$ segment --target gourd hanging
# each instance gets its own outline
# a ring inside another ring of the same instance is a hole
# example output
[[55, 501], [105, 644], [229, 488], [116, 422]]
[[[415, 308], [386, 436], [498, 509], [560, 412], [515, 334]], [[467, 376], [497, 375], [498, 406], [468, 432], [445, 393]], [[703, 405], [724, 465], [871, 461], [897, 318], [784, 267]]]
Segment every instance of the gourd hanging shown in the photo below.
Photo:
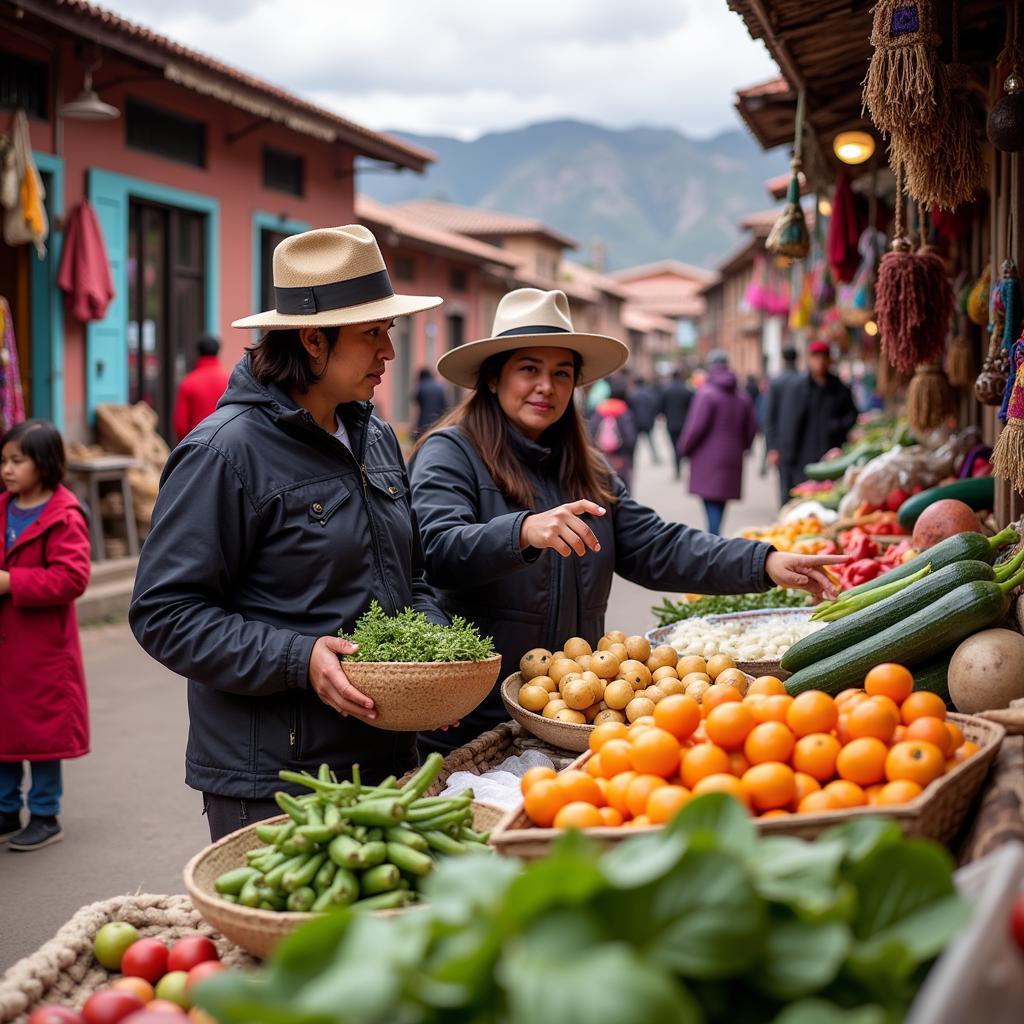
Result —
[[1001, 406], [1006, 392], [1008, 375], [1008, 352], [1019, 335], [1021, 311], [1021, 296], [1019, 278], [1014, 262], [1008, 259], [1002, 263], [1000, 283], [992, 289], [992, 315], [989, 347], [981, 371], [975, 383], [975, 396], [984, 405]]
[[793, 157], [791, 163], [792, 174], [788, 187], [786, 205], [770, 231], [765, 243], [766, 250], [776, 256], [795, 261], [806, 258], [810, 250], [810, 238], [803, 209], [800, 200], [800, 176], [802, 165], [802, 140], [805, 99], [805, 94], [802, 88], [798, 94]]
[[996, 476], [1010, 483], [1014, 490], [1018, 492], [1024, 491], [1024, 362], [1022, 362], [1016, 373], [1008, 406], [1008, 419], [995, 444], [991, 461]]
[[1021, 72], [1022, 55], [1019, 44], [1019, 5], [1015, 2], [1008, 6], [1007, 43], [996, 62], [996, 67], [1005, 66], [1004, 61], [1012, 66], [1003, 84], [1004, 94], [993, 106], [988, 116], [986, 128], [987, 137], [996, 149], [1006, 152], [1019, 152], [1024, 150], [1024, 76]]

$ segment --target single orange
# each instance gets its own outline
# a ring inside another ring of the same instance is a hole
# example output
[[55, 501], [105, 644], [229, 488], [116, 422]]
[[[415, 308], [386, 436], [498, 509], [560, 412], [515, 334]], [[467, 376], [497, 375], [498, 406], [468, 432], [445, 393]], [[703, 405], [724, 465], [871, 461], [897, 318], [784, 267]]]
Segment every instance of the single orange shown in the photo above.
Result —
[[745, 807], [749, 809], [750, 805], [750, 797], [741, 780], [730, 774], [724, 773], [716, 773], [701, 778], [692, 789], [693, 796], [698, 796], [712, 792], [725, 793], [735, 798]]
[[667, 785], [665, 779], [658, 775], [652, 774], [637, 774], [629, 784], [626, 796], [626, 801], [630, 814], [635, 817], [646, 813], [646, 808], [649, 797], [654, 790]]
[[606, 806], [598, 809], [602, 825], [610, 827], [617, 827], [622, 825], [624, 820], [622, 814], [615, 808], [610, 806]]
[[656, 704], [654, 715], [655, 724], [660, 728], [672, 734], [677, 740], [682, 741], [690, 737], [701, 722], [701, 705], [691, 697], [683, 694], [675, 694], [664, 698]]
[[792, 803], [796, 791], [795, 774], [789, 765], [778, 762], [766, 762], [752, 766], [743, 776], [742, 785], [749, 794], [752, 806], [759, 812], [787, 806]]
[[863, 787], [882, 781], [885, 777], [885, 766], [889, 748], [879, 739], [869, 736], [854, 739], [840, 750], [836, 760], [836, 770], [840, 778], [856, 783]]
[[844, 808], [866, 805], [866, 797], [863, 789], [857, 784], [849, 780], [840, 779], [829, 783], [823, 787], [822, 792], [828, 795], [833, 801], [836, 807]]
[[742, 702], [742, 696], [736, 688], [726, 683], [712, 684], [704, 693], [701, 700], [702, 713], [706, 720], [710, 712], [723, 703], [732, 702]]
[[836, 760], [841, 749], [840, 741], [828, 733], [811, 733], [796, 740], [791, 759], [792, 766], [799, 772], [806, 773], [822, 783], [829, 781], [835, 774]]
[[948, 749], [950, 753], [954, 752], [964, 743], [964, 735], [962, 730], [958, 724], [947, 720], [944, 724], [950, 735], [950, 745]]
[[906, 739], [906, 733], [907, 727], [901, 723], [896, 729], [891, 740], [890, 745], [893, 745]]
[[768, 721], [757, 724], [748, 734], [744, 743], [744, 753], [751, 765], [770, 761], [787, 762], [792, 754], [796, 740], [791, 730], [781, 722]]
[[595, 779], [583, 770], [577, 769], [567, 769], [559, 774], [557, 781], [566, 796], [566, 803], [579, 802], [589, 803], [596, 807], [604, 803], [604, 797]]
[[847, 714], [846, 730], [852, 739], [871, 737], [886, 743], [890, 741], [900, 721], [898, 708], [885, 697], [871, 697], [855, 705]]
[[908, 780], [915, 782], [924, 787], [945, 772], [945, 759], [940, 749], [933, 743], [923, 740], [906, 740], [895, 745], [889, 750], [885, 764], [886, 777], [889, 781]]
[[953, 753], [951, 760], [957, 765], [962, 763], [978, 752], [980, 748], [978, 744], [971, 741], [965, 741]]
[[810, 690], [802, 693], [795, 697], [787, 712], [786, 721], [793, 733], [799, 737], [813, 733], [828, 733], [837, 725], [838, 711], [832, 697], [822, 691]]
[[751, 709], [757, 722], [774, 721], [786, 723], [788, 710], [795, 699], [787, 694], [766, 696], [763, 700], [753, 703]]
[[703, 743], [682, 752], [680, 773], [684, 786], [693, 790], [698, 781], [710, 775], [728, 773], [730, 768], [729, 755], [721, 748], [709, 743]]
[[752, 765], [742, 750], [729, 751], [729, 773], [741, 779], [743, 775]]
[[809, 793], [803, 797], [797, 807], [797, 813], [806, 814], [815, 814], [840, 809], [840, 805], [835, 798], [824, 790], [820, 790]]
[[901, 704], [901, 715], [903, 724], [908, 726], [916, 719], [922, 717], [935, 717], [945, 721], [947, 714], [945, 703], [938, 695], [926, 690], [912, 692]]
[[790, 805], [792, 809], [796, 809], [807, 794], [821, 790], [821, 786], [817, 779], [807, 773], [796, 771], [794, 775], [795, 789], [793, 801]]
[[620, 722], [604, 722], [594, 728], [590, 735], [588, 742], [589, 748], [595, 752], [599, 752], [604, 744], [611, 739], [625, 739], [628, 734], [627, 726]]
[[761, 813], [759, 817], [763, 819], [781, 818], [790, 816], [791, 811], [780, 808], [775, 808]]
[[846, 702], [855, 697], [860, 696], [866, 696], [865, 690], [856, 688], [847, 688], [835, 696], [834, 700], [838, 708], [842, 709]]
[[607, 798], [608, 788], [610, 784], [606, 778], [602, 777], [597, 777], [595, 780], [599, 788], [605, 803], [607, 802]]
[[838, 716], [836, 727], [833, 731], [841, 746], [849, 743], [854, 737], [851, 736], [849, 730], [849, 714], [845, 708]]
[[637, 774], [631, 770], [620, 773], [609, 781], [606, 796], [609, 805], [625, 818], [631, 816], [627, 799], [629, 786]]
[[656, 727], [651, 727], [633, 738], [631, 745], [631, 764], [633, 769], [641, 774], [651, 774], [666, 778], [676, 773], [680, 763], [680, 746], [678, 741], [671, 733]]
[[126, 991], [136, 996], [144, 1004], [151, 1002], [155, 997], [155, 991], [153, 985], [145, 979], [132, 976], [126, 976], [117, 979], [110, 984], [109, 988], [118, 991]]
[[521, 779], [521, 792], [525, 795], [535, 782], [542, 780], [551, 780], [556, 777], [556, 773], [553, 768], [545, 766], [534, 766], [527, 769]]
[[906, 728], [905, 740], [926, 740], [932, 743], [942, 751], [944, 757], [948, 757], [953, 751], [953, 736], [947, 728], [947, 722], [929, 715], [914, 719]]
[[756, 723], [751, 708], [740, 701], [722, 702], [708, 713], [705, 720], [705, 729], [708, 737], [711, 741], [724, 749], [731, 751], [742, 747], [747, 736], [753, 729]]
[[910, 671], [904, 666], [893, 663], [883, 663], [872, 668], [865, 677], [864, 688], [869, 695], [883, 695], [888, 697], [898, 704], [902, 703], [913, 690], [913, 677]]
[[629, 823], [632, 827], [641, 828], [650, 827], [652, 823], [645, 813], [633, 818]]
[[907, 803], [915, 798], [923, 792], [921, 785], [910, 780], [902, 779], [890, 782], [881, 788], [877, 798], [877, 805], [882, 806], [889, 806]]
[[558, 810], [553, 823], [555, 828], [586, 828], [597, 827], [604, 824], [598, 809], [590, 803], [581, 801], [575, 801], [567, 804]]
[[596, 752], [584, 763], [583, 770], [596, 779], [603, 777], [600, 754]]
[[672, 819], [675, 815], [691, 798], [690, 792], [684, 787], [676, 785], [667, 785], [656, 789], [651, 793], [648, 799], [645, 812], [652, 824], [662, 824]]
[[877, 804], [879, 795], [885, 784], [881, 783], [874, 783], [864, 788], [866, 802], [869, 806], [873, 806]]
[[749, 686], [747, 692], [747, 696], [756, 695], [764, 695], [768, 696], [777, 695], [785, 695], [787, 691], [783, 682], [776, 677], [772, 676], [761, 676], [754, 680]]
[[524, 796], [524, 810], [530, 820], [540, 827], [550, 827], [553, 823], [557, 812], [568, 802], [564, 791], [556, 779], [540, 779], [533, 784]]
[[603, 745], [600, 753], [602, 774], [605, 778], [612, 779], [623, 772], [632, 770], [631, 753], [632, 749], [631, 740], [617, 738], [606, 741]]

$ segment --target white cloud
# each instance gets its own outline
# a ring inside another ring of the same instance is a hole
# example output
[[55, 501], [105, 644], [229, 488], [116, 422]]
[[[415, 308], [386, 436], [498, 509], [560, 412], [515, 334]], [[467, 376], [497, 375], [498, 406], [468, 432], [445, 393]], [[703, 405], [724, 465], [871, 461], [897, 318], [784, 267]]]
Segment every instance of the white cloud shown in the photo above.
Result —
[[555, 118], [572, 117], [618, 127], [640, 125], [672, 126], [694, 135], [706, 135], [737, 125], [732, 107], [734, 89], [772, 76], [777, 71], [763, 47], [750, 40], [741, 21], [721, 0], [520, 0], [507, 4], [484, 0], [375, 0], [364, 5], [345, 0], [176, 0], [113, 0], [114, 9], [180, 41], [327, 106], [367, 126], [463, 136]]

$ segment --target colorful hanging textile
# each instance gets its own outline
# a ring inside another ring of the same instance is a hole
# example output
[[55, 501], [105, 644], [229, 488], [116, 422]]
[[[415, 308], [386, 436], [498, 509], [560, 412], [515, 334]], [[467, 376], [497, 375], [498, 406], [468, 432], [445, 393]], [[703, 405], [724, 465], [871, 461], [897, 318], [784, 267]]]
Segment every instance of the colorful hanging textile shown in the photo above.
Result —
[[93, 208], [87, 200], [83, 200], [69, 216], [57, 284], [68, 294], [73, 314], [80, 320], [86, 322], [103, 319], [115, 292], [103, 236]]
[[12, 118], [11, 135], [3, 152], [3, 159], [0, 168], [0, 204], [3, 208], [3, 238], [11, 247], [32, 242], [40, 259], [45, 257], [48, 225], [44, 202], [46, 193], [33, 160], [27, 118], [23, 110], [17, 110]]
[[839, 283], [848, 283], [852, 281], [861, 259], [858, 249], [860, 233], [854, 195], [850, 186], [848, 176], [841, 171], [837, 178], [832, 214], [829, 226], [826, 248], [829, 263], [833, 273], [834, 280]]
[[13, 320], [9, 304], [6, 299], [0, 296], [0, 432], [3, 432], [25, 419], [25, 414]]

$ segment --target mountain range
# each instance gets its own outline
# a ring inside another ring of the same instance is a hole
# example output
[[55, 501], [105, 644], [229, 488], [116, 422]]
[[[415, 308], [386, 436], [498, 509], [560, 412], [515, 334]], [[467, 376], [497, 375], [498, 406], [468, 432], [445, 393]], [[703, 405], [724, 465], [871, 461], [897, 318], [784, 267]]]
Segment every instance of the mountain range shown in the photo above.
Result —
[[562, 120], [486, 134], [470, 142], [444, 136], [391, 133], [437, 154], [437, 161], [422, 175], [360, 173], [359, 190], [386, 204], [424, 198], [494, 209], [539, 219], [580, 242], [574, 258], [608, 270], [668, 258], [711, 268], [738, 244], [742, 235], [737, 223], [744, 215], [771, 207], [773, 200], [765, 193], [765, 181], [786, 171], [787, 155], [782, 149], [766, 153], [741, 129], [725, 131], [709, 139], [693, 139], [674, 129], [652, 128], [612, 129], [580, 121]]

